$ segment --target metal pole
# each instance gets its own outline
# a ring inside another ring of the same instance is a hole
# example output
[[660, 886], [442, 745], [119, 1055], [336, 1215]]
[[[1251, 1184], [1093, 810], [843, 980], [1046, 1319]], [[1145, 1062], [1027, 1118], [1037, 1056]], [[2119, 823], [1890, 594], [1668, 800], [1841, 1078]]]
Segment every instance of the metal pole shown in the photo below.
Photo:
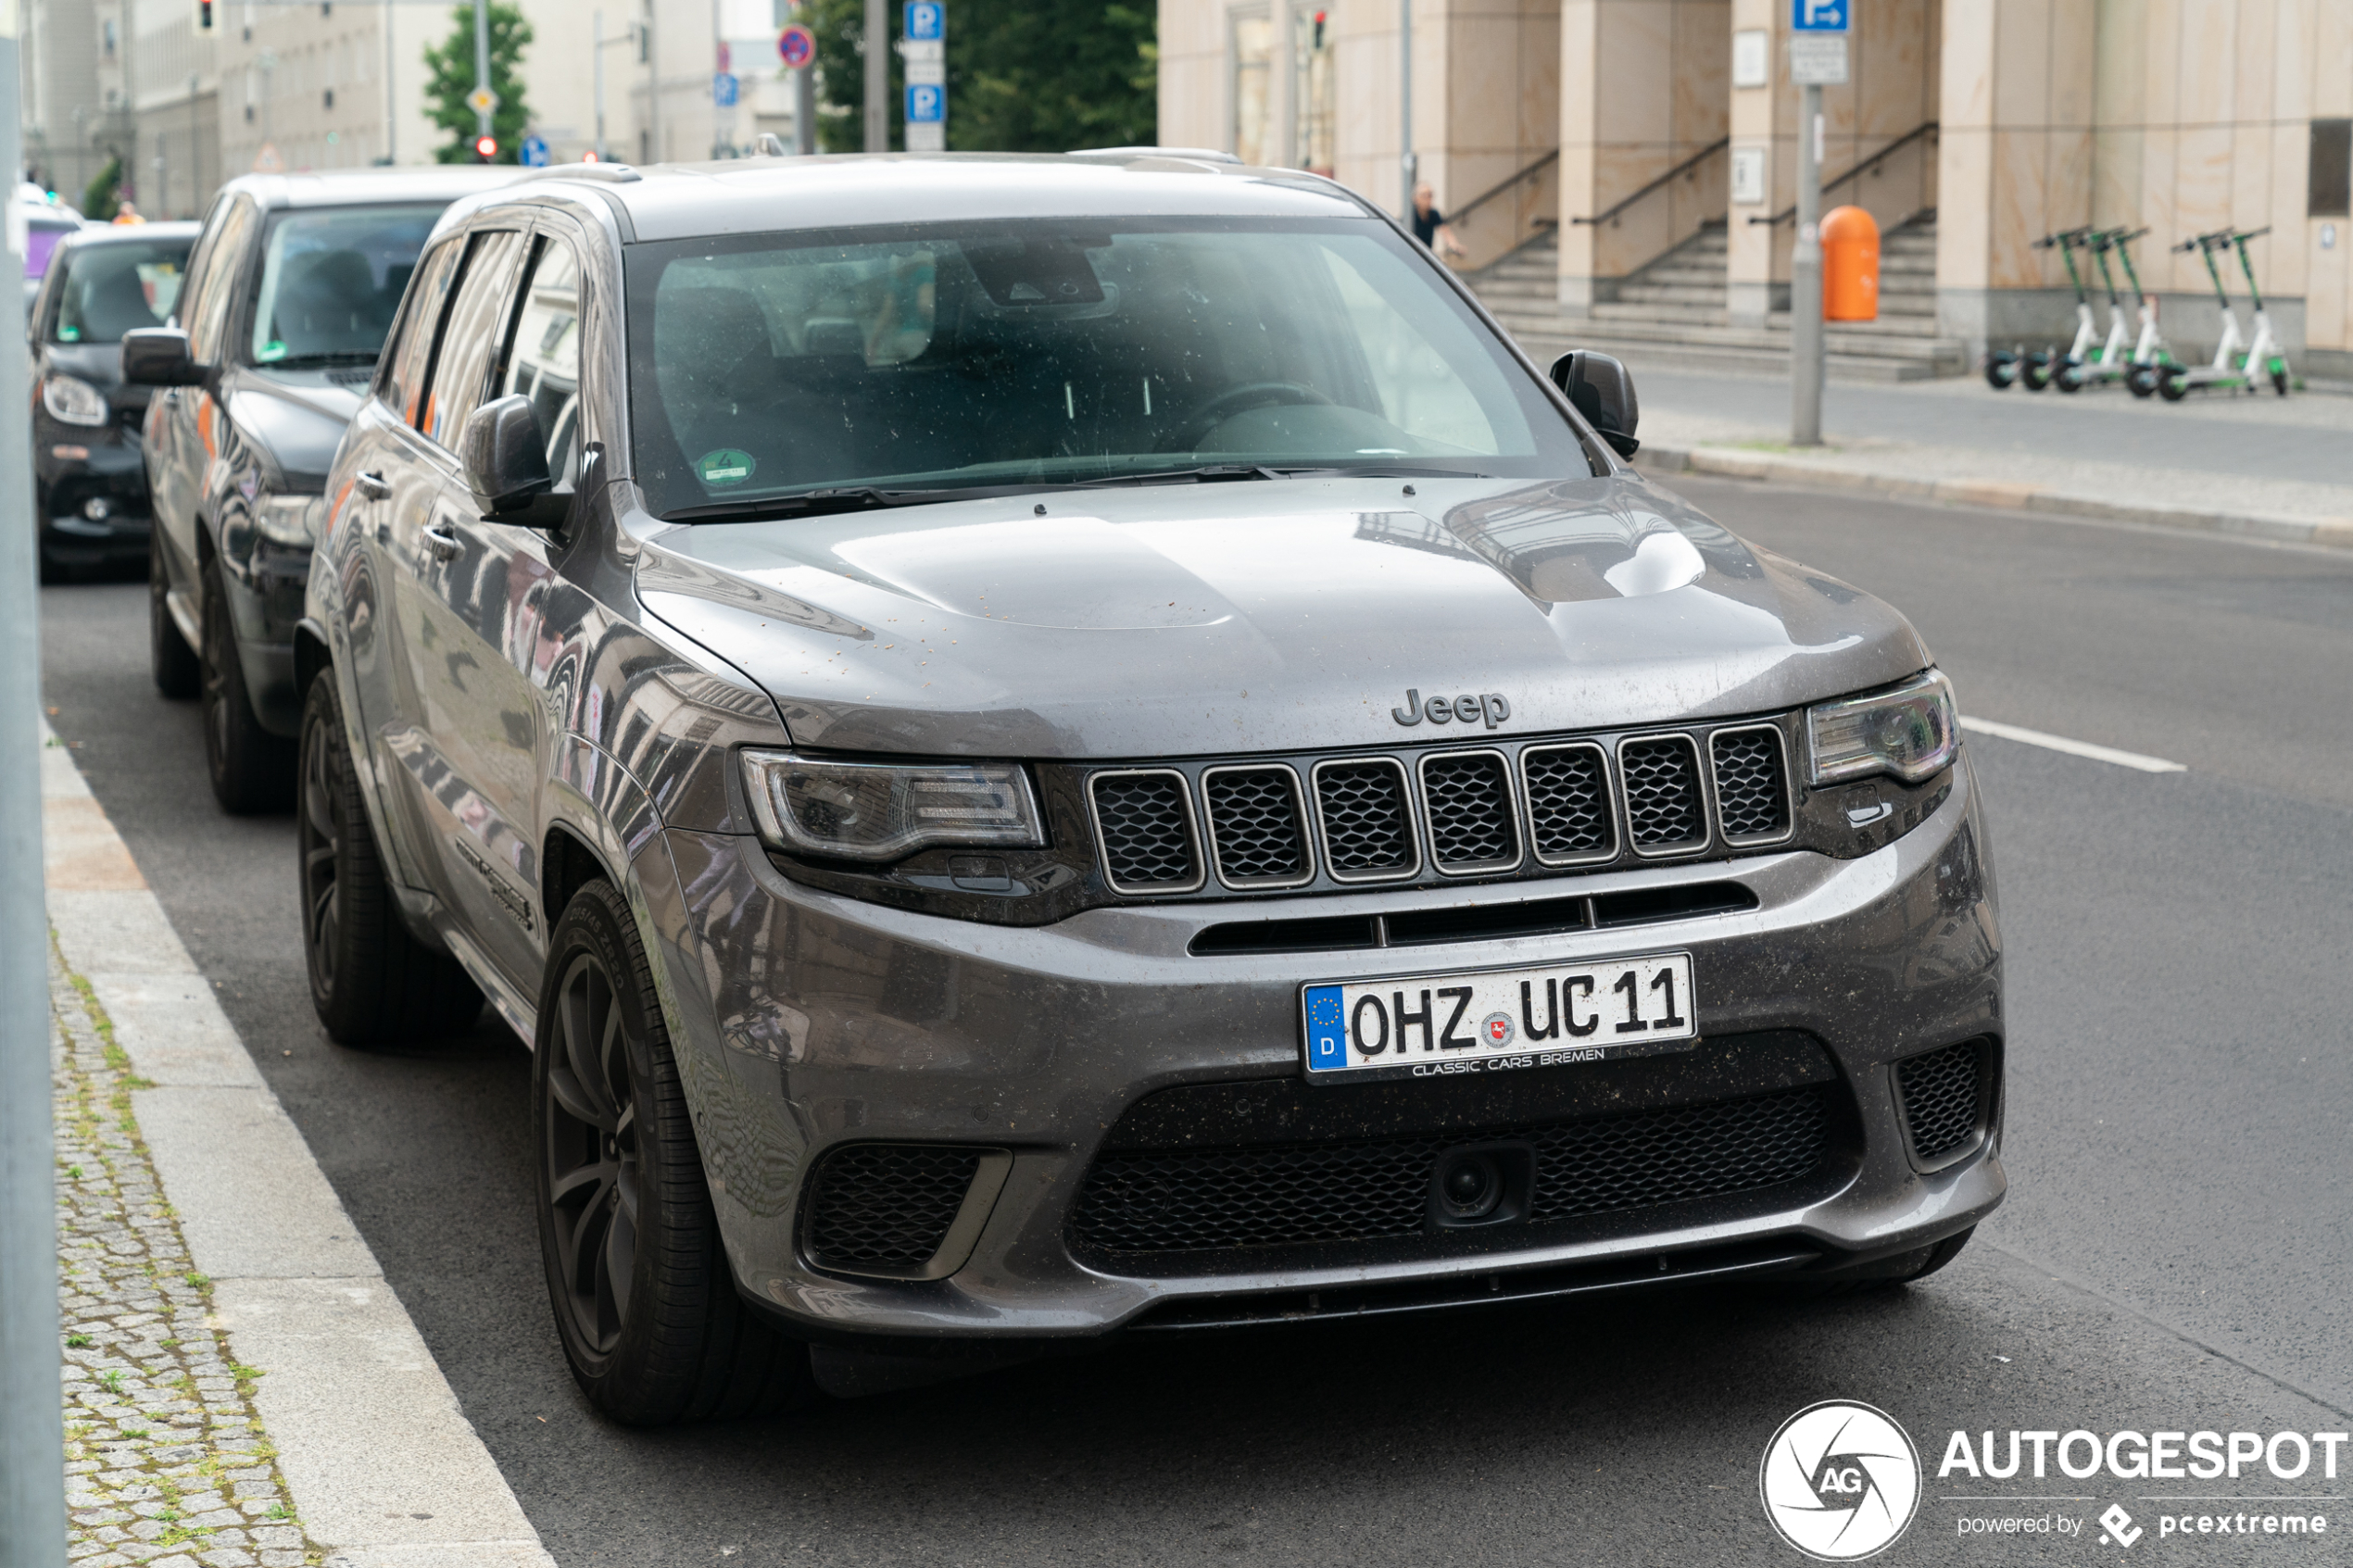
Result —
[[[61, 1568], [66, 1560], [66, 1526], [46, 935], [38, 755], [40, 642], [31, 487], [0, 483], [0, 1568]], [[0, 369], [0, 460], [24, 473], [31, 470], [29, 392], [24, 330], [22, 217], [11, 210], [0, 257], [0, 342], [10, 363]], [[0, 169], [21, 167], [19, 7], [0, 6]]]
[[598, 161], [609, 160], [606, 138], [605, 70], [603, 53], [602, 13], [599, 8], [592, 13], [592, 34], [594, 126], [593, 148]]
[[1797, 228], [1792, 267], [1792, 444], [1797, 447], [1821, 445], [1821, 407], [1825, 365], [1821, 248], [1819, 236], [1821, 87], [1808, 84], [1803, 87], [1800, 118], [1796, 217]]
[[1401, 163], [1403, 192], [1401, 217], [1411, 220], [1417, 168], [1413, 128], [1412, 83], [1413, 72], [1412, 13], [1413, 0], [1401, 0]]
[[[487, 0], [473, 0], [477, 89], [488, 90], [491, 81], [490, 56]], [[493, 115], [489, 109], [477, 109], [478, 135], [486, 137], [492, 133]]]
[[[814, 69], [812, 64], [794, 70], [794, 121], [796, 152], [801, 156], [813, 156], [817, 151]], [[797, 2], [791, 12], [797, 20], [804, 8]]]
[[385, 90], [384, 98], [385, 130], [383, 163], [387, 166], [396, 165], [397, 160], [396, 144], [397, 99], [395, 81], [396, 59], [394, 28], [396, 9], [389, 5], [384, 10], [384, 26], [385, 44], [384, 75]]
[[863, 148], [868, 153], [887, 152], [888, 148], [888, 10], [887, 0], [865, 0], [863, 81]]
[[659, 33], [655, 22], [656, 14], [653, 0], [648, 0], [645, 21], [646, 52], [648, 69], [648, 130], [650, 142], [648, 162], [662, 162], [665, 157], [661, 115], [661, 96], [659, 55]]

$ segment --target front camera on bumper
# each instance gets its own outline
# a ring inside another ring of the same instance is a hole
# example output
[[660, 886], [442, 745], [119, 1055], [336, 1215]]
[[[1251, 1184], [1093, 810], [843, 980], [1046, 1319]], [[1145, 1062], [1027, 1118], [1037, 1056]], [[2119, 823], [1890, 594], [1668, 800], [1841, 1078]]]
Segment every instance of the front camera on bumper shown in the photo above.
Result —
[[762, 835], [773, 847], [792, 853], [879, 862], [895, 859], [926, 847], [982, 845], [1007, 847], [1041, 847], [1045, 842], [1039, 811], [1026, 771], [1019, 765], [998, 763], [894, 765], [809, 760], [785, 752], [744, 752], [747, 790]]

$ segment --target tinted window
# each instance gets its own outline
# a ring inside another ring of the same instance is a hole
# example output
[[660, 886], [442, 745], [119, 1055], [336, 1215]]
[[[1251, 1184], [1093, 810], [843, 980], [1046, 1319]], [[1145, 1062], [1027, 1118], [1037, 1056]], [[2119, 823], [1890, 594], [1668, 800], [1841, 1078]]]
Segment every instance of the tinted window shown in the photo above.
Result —
[[540, 242], [509, 329], [509, 346], [498, 382], [497, 396], [521, 394], [532, 398], [540, 431], [547, 441], [548, 469], [559, 490], [570, 490], [577, 477], [582, 444], [578, 401], [582, 334], [579, 260], [571, 244], [552, 236]]
[[171, 315], [181, 290], [188, 240], [85, 245], [67, 251], [52, 341], [62, 343], [117, 343], [130, 330], [161, 326]]
[[257, 285], [249, 350], [252, 364], [374, 363], [425, 240], [444, 207], [440, 203], [404, 206], [321, 209], [280, 214], [271, 226]]
[[376, 395], [411, 426], [416, 423], [437, 332], [443, 319], [456, 266], [466, 246], [463, 238], [447, 240], [427, 257], [406, 296], [401, 321], [386, 350]]
[[2308, 215], [2314, 217], [2340, 217], [2353, 214], [2353, 119], [2315, 119], [2310, 123], [2308, 170]]
[[220, 227], [208, 238], [205, 275], [186, 314], [192, 358], [201, 363], [216, 363], [224, 347], [229, 315], [242, 269], [242, 261], [258, 216], [254, 202], [240, 195], [220, 216]]
[[488, 374], [501, 312], [513, 289], [521, 236], [512, 231], [476, 233], [442, 332], [420, 428], [432, 440], [454, 450], [465, 419], [479, 403]]
[[1589, 456], [1542, 389], [1405, 240], [1372, 220], [1267, 221], [1170, 219], [928, 225], [832, 234], [786, 234], [630, 247], [628, 316], [637, 471], [658, 512], [838, 484], [908, 487], [1067, 483], [1211, 463], [1544, 476], [1591, 472]]

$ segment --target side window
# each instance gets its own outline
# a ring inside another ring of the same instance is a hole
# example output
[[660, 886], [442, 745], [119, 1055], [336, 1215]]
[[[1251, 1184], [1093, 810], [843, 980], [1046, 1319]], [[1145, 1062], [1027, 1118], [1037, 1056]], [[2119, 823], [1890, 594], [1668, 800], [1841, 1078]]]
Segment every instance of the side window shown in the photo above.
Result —
[[242, 263], [257, 220], [257, 207], [249, 198], [239, 196], [225, 215], [209, 244], [204, 279], [189, 307], [186, 320], [192, 357], [199, 363], [212, 363], [220, 358], [227, 345], [227, 324], [243, 269]]
[[522, 236], [513, 231], [478, 232], [473, 236], [463, 271], [440, 334], [420, 427], [428, 439], [454, 451], [466, 419], [478, 405], [488, 377], [502, 310], [512, 293]]
[[219, 247], [213, 243], [219, 234], [223, 215], [236, 198], [226, 194], [218, 197], [207, 212], [190, 257], [186, 279], [176, 304], [181, 307], [175, 311], [174, 324], [185, 330], [209, 259]]
[[407, 290], [400, 315], [382, 359], [376, 396], [411, 425], [415, 425], [436, 334], [444, 315], [450, 285], [466, 242], [454, 237], [436, 247], [419, 267]]
[[581, 267], [573, 245], [559, 236], [540, 240], [509, 327], [508, 345], [497, 379], [496, 396], [522, 394], [531, 398], [547, 447], [548, 470], [559, 491], [571, 491], [578, 476], [582, 442], [578, 395], [582, 355]]

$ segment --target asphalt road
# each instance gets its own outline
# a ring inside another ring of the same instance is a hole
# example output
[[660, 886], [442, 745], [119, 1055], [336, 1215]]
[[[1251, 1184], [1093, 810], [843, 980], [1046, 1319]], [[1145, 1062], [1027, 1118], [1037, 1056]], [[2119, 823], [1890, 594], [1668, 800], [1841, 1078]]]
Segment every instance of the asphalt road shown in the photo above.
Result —
[[[1759, 1456], [1784, 1418], [1825, 1398], [1871, 1401], [1906, 1424], [1931, 1467], [1917, 1521], [1881, 1562], [2345, 1562], [2353, 1478], [2207, 1483], [1935, 1478], [1955, 1429], [2344, 1431], [2353, 1426], [2353, 977], [2352, 556], [1690, 481], [1680, 488], [1749, 537], [1886, 596], [1911, 614], [1955, 678], [1967, 713], [2185, 762], [2187, 772], [2154, 775], [1996, 739], [1971, 742], [1994, 815], [2010, 972], [2009, 1200], [1944, 1274], [1904, 1293], [1806, 1303], [1750, 1292], [1523, 1309], [1203, 1342], [1144, 1345], [831, 1408], [810, 1419], [642, 1435], [603, 1425], [574, 1394], [550, 1326], [529, 1212], [525, 1051], [498, 1025], [438, 1049], [365, 1056], [329, 1045], [311, 1020], [297, 945], [291, 822], [221, 818], [205, 791], [195, 709], [160, 701], [146, 680], [143, 587], [115, 583], [44, 590], [45, 684], [52, 717], [561, 1564], [1802, 1562], [1768, 1532], [1755, 1494]], [[2334, 1499], [2269, 1507], [2345, 1515], [2329, 1538], [2158, 1538], [2152, 1496]], [[2116, 1501], [2152, 1532], [2130, 1551], [2082, 1535], [1961, 1537], [1964, 1517], [2090, 1520]]]

